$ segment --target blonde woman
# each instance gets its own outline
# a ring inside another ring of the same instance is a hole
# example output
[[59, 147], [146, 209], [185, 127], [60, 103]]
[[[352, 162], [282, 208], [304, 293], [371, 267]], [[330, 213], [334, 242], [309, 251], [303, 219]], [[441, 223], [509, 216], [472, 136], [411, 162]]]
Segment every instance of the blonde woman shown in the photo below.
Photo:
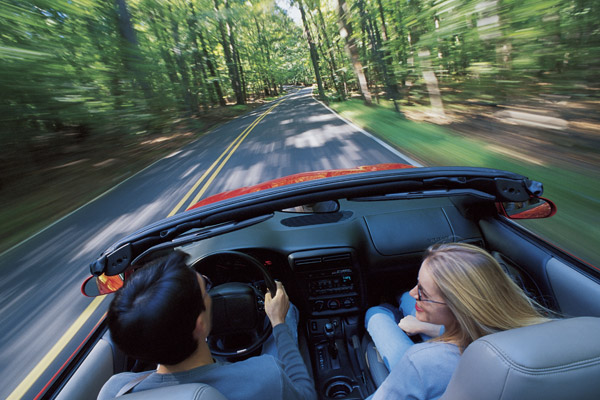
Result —
[[[409, 293], [414, 302], [415, 317], [405, 317], [398, 325], [398, 316], [389, 308], [378, 306], [367, 311], [365, 324], [376, 346], [391, 370], [390, 374], [372, 396], [373, 400], [386, 399], [437, 399], [443, 394], [463, 352], [469, 344], [480, 337], [496, 332], [549, 321], [544, 314], [544, 309], [532, 300], [505, 274], [500, 266], [489, 253], [475, 246], [458, 243], [432, 246], [426, 252], [418, 276], [418, 283]], [[440, 335], [423, 343], [414, 344], [408, 335], [423, 333], [431, 336]]]

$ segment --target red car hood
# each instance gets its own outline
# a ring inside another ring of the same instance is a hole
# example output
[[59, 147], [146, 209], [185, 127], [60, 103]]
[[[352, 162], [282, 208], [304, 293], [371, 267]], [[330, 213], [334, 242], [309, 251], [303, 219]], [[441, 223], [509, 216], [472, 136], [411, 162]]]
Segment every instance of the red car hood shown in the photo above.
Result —
[[272, 188], [284, 186], [296, 183], [309, 181], [331, 177], [367, 172], [397, 169], [414, 168], [412, 165], [396, 163], [389, 163], [385, 164], [381, 164], [344, 169], [338, 169], [308, 172], [295, 174], [261, 183], [256, 185], [241, 188], [217, 194], [204, 199], [188, 208], [188, 210], [194, 209], [205, 205], [240, 196], [246, 194], [260, 191]]

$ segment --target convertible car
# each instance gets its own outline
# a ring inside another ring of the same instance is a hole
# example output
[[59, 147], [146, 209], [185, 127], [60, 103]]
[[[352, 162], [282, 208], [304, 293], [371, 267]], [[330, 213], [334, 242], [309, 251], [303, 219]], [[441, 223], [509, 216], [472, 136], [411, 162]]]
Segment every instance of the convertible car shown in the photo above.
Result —
[[[274, 285], [273, 279], [283, 281], [291, 301], [300, 309], [299, 346], [320, 398], [361, 399], [368, 397], [388, 374], [363, 327], [365, 310], [414, 286], [424, 249], [439, 242], [467, 242], [487, 249], [499, 262], [507, 274], [533, 298], [565, 317], [550, 323], [498, 333], [475, 341], [465, 352], [443, 399], [600, 398], [600, 270], [553, 246], [517, 223], [517, 219], [550, 217], [557, 211], [554, 203], [542, 197], [542, 183], [511, 172], [481, 168], [454, 167], [416, 168], [398, 163], [349, 169], [299, 174], [208, 198], [182, 213], [153, 224], [118, 241], [90, 264], [91, 277], [83, 283], [82, 290], [86, 296], [106, 295], [119, 289], [137, 266], [179, 248], [189, 255], [189, 266], [212, 280], [213, 330], [209, 342], [214, 355], [233, 360], [255, 355], [269, 333], [262, 306], [263, 293]], [[44, 396], [61, 399], [93, 399], [110, 376], [119, 372], [155, 368], [126, 358], [113, 344], [104, 322], [83, 346], [76, 362], [57, 375]], [[196, 398], [165, 388], [130, 398]]]

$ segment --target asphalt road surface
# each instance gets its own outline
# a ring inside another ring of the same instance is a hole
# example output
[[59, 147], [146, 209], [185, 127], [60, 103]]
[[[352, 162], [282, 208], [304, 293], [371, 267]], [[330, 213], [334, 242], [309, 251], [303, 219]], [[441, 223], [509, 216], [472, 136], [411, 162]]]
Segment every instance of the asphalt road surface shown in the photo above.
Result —
[[213, 194], [300, 172], [394, 162], [408, 163], [412, 161], [341, 119], [313, 98], [309, 88], [297, 91], [219, 127], [181, 150], [157, 162], [36, 235], [0, 256], [0, 398], [33, 399], [76, 349], [102, 317], [111, 297], [90, 299], [81, 294], [80, 285], [89, 274], [88, 266], [102, 251], [119, 238], [150, 223], [184, 210], [194, 202]]

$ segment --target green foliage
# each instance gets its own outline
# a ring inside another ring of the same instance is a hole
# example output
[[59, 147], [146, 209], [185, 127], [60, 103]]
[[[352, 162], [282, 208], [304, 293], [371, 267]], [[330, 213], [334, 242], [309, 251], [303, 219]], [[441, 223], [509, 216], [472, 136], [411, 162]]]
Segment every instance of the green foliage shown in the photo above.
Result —
[[[385, 91], [388, 98], [393, 87], [386, 79], [392, 78], [402, 89], [404, 97], [413, 102], [428, 103], [429, 94], [423, 76], [424, 71], [434, 71], [440, 86], [461, 91], [463, 98], [485, 100], [491, 96], [498, 102], [529, 98], [551, 91], [572, 94], [574, 85], [584, 86], [586, 96], [592, 96], [598, 88], [597, 78], [600, 68], [600, 3], [596, 0], [545, 0], [525, 1], [503, 0], [347, 0], [349, 21], [354, 27], [354, 35], [371, 90], [375, 92]], [[339, 43], [341, 38], [337, 26], [335, 3], [305, 1], [315, 32], [329, 32], [330, 43]], [[322, 74], [328, 87], [334, 87], [336, 81], [342, 81], [339, 70], [352, 71], [348, 57], [342, 56], [337, 60], [338, 68], [331, 78], [326, 72], [327, 63], [321, 64]], [[327, 60], [331, 53], [321, 47], [321, 57]], [[320, 10], [325, 16], [322, 20], [316, 17]], [[351, 78], [344, 80], [354, 85], [355, 80]], [[326, 40], [316, 35], [325, 45]], [[386, 62], [381, 62], [382, 53]]]
[[[0, 186], [15, 179], [20, 174], [44, 166], [54, 157], [81, 140], [103, 140], [107, 137], [160, 133], [182, 116], [202, 116], [203, 112], [233, 99], [232, 80], [224, 58], [224, 47], [236, 46], [235, 67], [244, 80], [244, 95], [250, 97], [276, 95], [282, 84], [310, 81], [307, 51], [298, 40], [302, 32], [274, 2], [245, 2], [230, 0], [226, 9], [221, 5], [217, 13], [213, 0], [116, 0], [104, 1], [82, 0], [1, 0], [0, 6], [0, 166], [5, 171]], [[224, 43], [218, 31], [218, 21], [227, 20], [235, 30], [235, 42], [231, 34]]]
[[[246, 97], [275, 96], [283, 83], [313, 83], [314, 75], [303, 30], [273, 0], [171, 0], [115, 0], [98, 2], [90, 0], [4, 0], [0, 2], [0, 102], [2, 159], [6, 160], [9, 147], [28, 150], [42, 142], [60, 140], [59, 136], [154, 133], [159, 131], [179, 116], [201, 115], [203, 110], [234, 100], [238, 86]], [[571, 92], [574, 84], [583, 89], [577, 94], [590, 95], [597, 89], [597, 78], [600, 67], [600, 3], [596, 0], [539, 0], [533, 1], [489, 0], [347, 0], [347, 16], [371, 91], [391, 98], [398, 87], [407, 101], [427, 104], [429, 95], [423, 72], [433, 70], [447, 102], [456, 99], [450, 94], [460, 92], [462, 98], [500, 102], [548, 92]], [[318, 69], [326, 90], [335, 98], [344, 99], [348, 91], [357, 88], [357, 79], [344, 47], [336, 1], [302, 0], [309, 31], [319, 54]], [[232, 60], [226, 61], [227, 51], [233, 51]]]

